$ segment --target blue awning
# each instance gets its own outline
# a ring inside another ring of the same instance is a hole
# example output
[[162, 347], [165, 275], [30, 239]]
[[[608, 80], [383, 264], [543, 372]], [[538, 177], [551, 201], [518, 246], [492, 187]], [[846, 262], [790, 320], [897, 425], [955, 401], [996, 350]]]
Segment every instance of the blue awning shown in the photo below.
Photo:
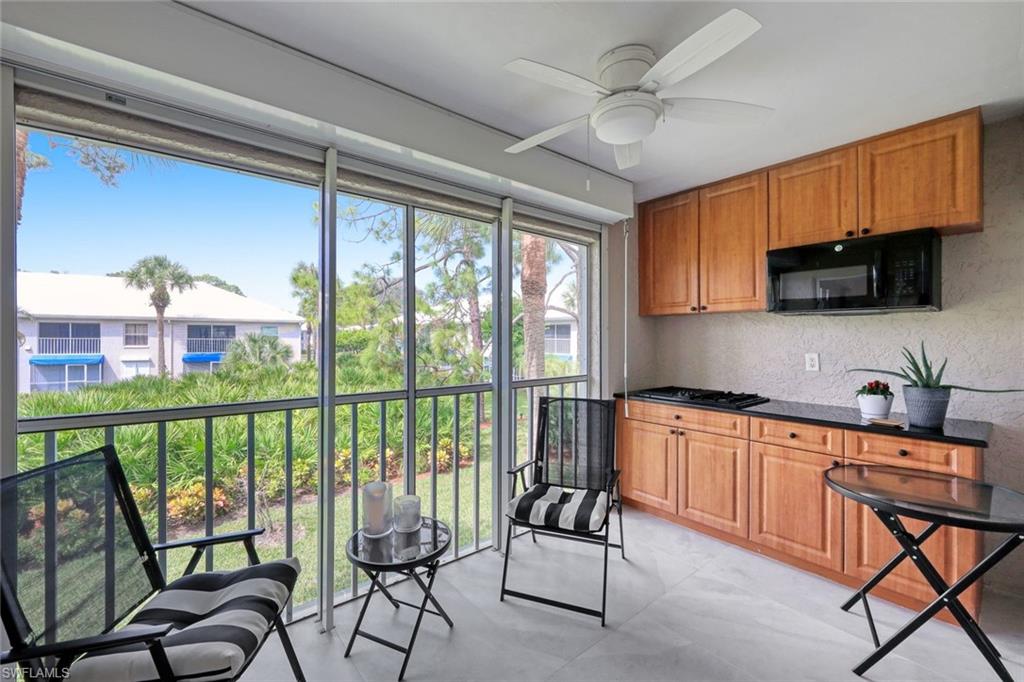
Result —
[[52, 355], [33, 355], [29, 360], [30, 365], [43, 365], [47, 366], [60, 365], [98, 365], [103, 363], [104, 357], [102, 354], [54, 354]]
[[196, 363], [221, 362], [225, 353], [221, 352], [215, 352], [201, 353], [195, 352], [193, 353], [185, 353], [182, 357], [183, 362], [188, 363]]

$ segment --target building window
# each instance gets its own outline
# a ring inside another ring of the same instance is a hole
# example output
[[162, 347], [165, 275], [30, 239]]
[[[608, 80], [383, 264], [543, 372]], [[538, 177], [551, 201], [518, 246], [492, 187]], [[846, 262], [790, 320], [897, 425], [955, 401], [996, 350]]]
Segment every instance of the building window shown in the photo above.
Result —
[[572, 350], [571, 342], [572, 340], [572, 327], [570, 323], [557, 323], [545, 325], [545, 353], [557, 355], [572, 355]]
[[59, 391], [64, 392], [72, 391], [89, 385], [102, 383], [102, 366], [98, 364], [69, 364], [65, 365], [32, 365], [31, 392]]
[[279, 337], [279, 330], [278, 326], [274, 325], [263, 325], [260, 332], [262, 336], [266, 336]]
[[67, 354], [100, 353], [100, 327], [99, 323], [40, 322], [38, 328], [38, 339], [36, 351], [41, 354]]
[[152, 364], [149, 360], [122, 360], [123, 370], [122, 375], [124, 379], [130, 379], [139, 376], [150, 376]]
[[126, 323], [124, 326], [124, 339], [123, 344], [127, 347], [145, 347], [149, 345], [148, 336], [148, 323]]

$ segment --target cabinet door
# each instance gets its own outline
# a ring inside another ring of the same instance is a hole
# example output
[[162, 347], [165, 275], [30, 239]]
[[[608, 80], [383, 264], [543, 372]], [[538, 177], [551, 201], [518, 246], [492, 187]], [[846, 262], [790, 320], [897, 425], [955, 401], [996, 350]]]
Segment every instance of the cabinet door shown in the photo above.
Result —
[[[845, 573], [864, 581], [868, 579], [900, 551], [900, 546], [868, 506], [844, 499], [845, 527]], [[978, 534], [973, 531], [945, 527], [936, 532], [921, 545], [924, 551], [949, 585], [981, 559], [981, 550]], [[905, 560], [881, 582], [879, 586], [923, 602], [932, 602], [936, 595], [910, 559]], [[976, 614], [980, 603], [979, 583], [961, 595], [961, 600], [970, 612]], [[918, 535], [927, 527], [927, 523], [903, 517], [902, 521], [909, 532]]]
[[678, 489], [679, 493], [678, 515], [713, 528], [746, 538], [748, 529], [749, 485], [749, 441], [692, 431], [686, 431], [679, 439]]
[[730, 311], [763, 311], [766, 307], [765, 275], [766, 265], [768, 199], [767, 194], [767, 173], [758, 173], [722, 183], [700, 190], [699, 236], [700, 240], [700, 290], [701, 310], [709, 312]]
[[782, 166], [769, 171], [769, 248], [774, 249], [846, 239], [857, 235], [857, 148], [851, 147]]
[[639, 280], [640, 314], [647, 315], [693, 313], [698, 311], [698, 198], [697, 191], [652, 202], [642, 205], [639, 234]]
[[982, 226], [981, 183], [981, 123], [979, 110], [973, 110], [959, 116], [921, 125], [858, 145], [859, 163], [859, 218], [861, 233], [878, 234], [924, 227], [962, 226], [964, 231]]
[[619, 454], [622, 494], [625, 497], [675, 514], [677, 497], [676, 479], [677, 457], [677, 437], [674, 429], [631, 419], [623, 419], [622, 428], [621, 450]]
[[753, 442], [751, 452], [751, 485], [750, 540], [796, 558], [840, 572], [843, 568], [843, 498], [825, 485], [823, 474], [836, 460], [830, 456]]

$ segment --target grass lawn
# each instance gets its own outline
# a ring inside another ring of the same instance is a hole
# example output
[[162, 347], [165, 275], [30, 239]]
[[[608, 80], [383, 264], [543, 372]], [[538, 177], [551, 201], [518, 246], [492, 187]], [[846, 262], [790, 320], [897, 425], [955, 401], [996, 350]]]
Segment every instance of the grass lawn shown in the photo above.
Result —
[[[317, 506], [315, 496], [296, 500], [293, 510], [293, 555], [299, 559], [303, 570], [295, 591], [293, 603], [297, 606], [316, 598]], [[335, 506], [335, 590], [344, 592], [351, 587], [351, 567], [346, 557], [345, 544], [351, 533], [352, 525], [351, 490], [337, 494]], [[272, 507], [266, 518], [257, 517], [257, 526], [265, 527], [268, 531], [257, 539], [257, 548], [262, 561], [285, 557], [285, 509], [283, 503]], [[469, 549], [473, 548], [473, 495], [474, 471], [471, 465], [462, 467], [459, 472], [459, 547]], [[482, 545], [490, 543], [491, 534], [491, 460], [481, 458], [479, 475], [480, 541]], [[437, 476], [437, 517], [454, 529], [453, 510], [454, 471]], [[216, 546], [214, 553], [214, 568], [229, 569], [245, 566], [247, 562], [243, 545], [239, 543]], [[192, 553], [190, 548], [169, 551], [167, 559], [167, 575], [170, 580], [181, 575]], [[416, 492], [422, 499], [423, 514], [430, 515], [430, 474], [420, 474], [416, 481]], [[215, 533], [221, 533], [245, 529], [247, 523], [245, 516], [220, 522], [215, 525]], [[206, 563], [200, 562], [200, 570]]]

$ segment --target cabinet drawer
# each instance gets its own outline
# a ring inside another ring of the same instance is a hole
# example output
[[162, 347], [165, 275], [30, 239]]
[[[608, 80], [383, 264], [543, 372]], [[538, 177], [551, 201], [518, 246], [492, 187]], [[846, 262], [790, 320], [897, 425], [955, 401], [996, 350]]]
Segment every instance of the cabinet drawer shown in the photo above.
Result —
[[642, 401], [629, 400], [629, 418], [648, 422], [661, 424], [699, 431], [745, 439], [749, 438], [749, 417], [732, 413], [695, 409]]
[[764, 443], [809, 451], [837, 457], [843, 457], [843, 430], [835, 428], [792, 422], [759, 418], [753, 418], [751, 426], [751, 439]]
[[846, 457], [867, 463], [891, 465], [945, 473], [958, 473], [964, 476], [973, 477], [975, 449], [969, 446], [911, 439], [857, 431], [846, 431]]

